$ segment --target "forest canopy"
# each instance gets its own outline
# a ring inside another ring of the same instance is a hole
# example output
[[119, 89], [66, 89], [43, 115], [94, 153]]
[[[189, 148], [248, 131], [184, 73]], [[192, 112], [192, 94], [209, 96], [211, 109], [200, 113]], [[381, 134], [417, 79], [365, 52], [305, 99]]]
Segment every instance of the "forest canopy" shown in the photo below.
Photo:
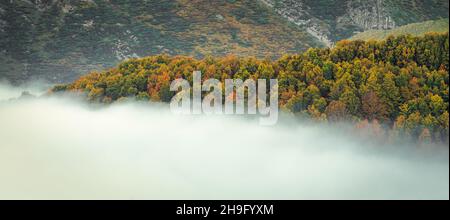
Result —
[[[431, 33], [421, 37], [406, 35], [390, 37], [383, 41], [342, 41], [332, 48], [312, 48], [301, 54], [285, 55], [278, 60], [262, 59], [230, 55], [223, 57], [207, 57], [203, 59], [196, 59], [191, 57], [160, 55], [128, 60], [115, 68], [100, 72], [93, 72], [80, 78], [73, 83], [55, 86], [51, 92], [73, 92], [86, 97], [89, 101], [107, 103], [128, 99], [146, 101], [169, 102], [175, 93], [168, 90], [173, 79], [183, 78], [192, 83], [192, 71], [201, 71], [203, 79], [215, 78], [223, 81], [227, 79], [279, 79], [279, 105], [285, 111], [317, 120], [331, 122], [351, 121], [359, 128], [370, 127], [371, 131], [383, 136], [406, 136], [416, 140], [428, 142], [448, 143], [449, 131], [449, 86], [449, 34]], [[382, 132], [381, 126], [389, 127], [389, 132]]]

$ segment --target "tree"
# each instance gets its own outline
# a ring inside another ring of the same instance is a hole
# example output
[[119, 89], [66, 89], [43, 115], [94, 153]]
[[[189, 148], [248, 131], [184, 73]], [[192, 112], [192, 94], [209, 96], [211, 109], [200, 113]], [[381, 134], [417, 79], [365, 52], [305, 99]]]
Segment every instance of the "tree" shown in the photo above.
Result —
[[436, 94], [437, 95], [432, 95], [430, 99], [430, 108], [433, 115], [438, 116], [442, 114], [447, 108], [447, 104], [444, 101], [440, 96]]
[[327, 107], [325, 112], [329, 121], [331, 122], [335, 122], [344, 121], [348, 119], [348, 112], [346, 106], [343, 102], [339, 101], [332, 101]]
[[387, 113], [385, 104], [383, 103], [374, 91], [369, 91], [363, 96], [362, 101], [362, 105], [363, 117], [364, 117], [370, 120], [379, 119], [377, 120], [385, 121], [387, 118], [388, 113]]
[[424, 128], [421, 133], [419, 137], [419, 142], [422, 144], [428, 144], [432, 142], [432, 139], [430, 131], [428, 128]]
[[359, 109], [361, 105], [360, 99], [356, 96], [356, 95], [350, 88], [346, 88], [339, 98], [339, 101], [343, 102], [346, 106], [346, 107], [350, 114], [355, 116], [359, 115]]
[[397, 114], [397, 110], [399, 105], [400, 99], [400, 94], [399, 90], [396, 86], [395, 81], [395, 75], [390, 72], [386, 74], [385, 74], [383, 78], [383, 80], [381, 92], [383, 101], [386, 105], [386, 112], [390, 117], [391, 118], [395, 118]]

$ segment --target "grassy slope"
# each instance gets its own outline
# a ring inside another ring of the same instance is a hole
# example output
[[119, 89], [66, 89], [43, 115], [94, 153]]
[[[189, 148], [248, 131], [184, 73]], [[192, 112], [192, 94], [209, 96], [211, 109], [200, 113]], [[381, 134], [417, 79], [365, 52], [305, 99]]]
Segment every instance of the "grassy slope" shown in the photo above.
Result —
[[383, 3], [395, 21], [398, 26], [401, 26], [413, 23], [429, 21], [430, 20], [437, 20], [443, 18], [449, 18], [449, 11], [448, 13], [449, 6], [449, 0], [384, 0]]
[[372, 30], [363, 32], [356, 35], [349, 39], [354, 40], [381, 40], [386, 38], [391, 35], [396, 36], [408, 34], [415, 36], [421, 36], [429, 32], [434, 32], [441, 33], [449, 31], [449, 19], [439, 19], [441, 20], [425, 21], [427, 22], [415, 23], [411, 24], [402, 26], [391, 30]]

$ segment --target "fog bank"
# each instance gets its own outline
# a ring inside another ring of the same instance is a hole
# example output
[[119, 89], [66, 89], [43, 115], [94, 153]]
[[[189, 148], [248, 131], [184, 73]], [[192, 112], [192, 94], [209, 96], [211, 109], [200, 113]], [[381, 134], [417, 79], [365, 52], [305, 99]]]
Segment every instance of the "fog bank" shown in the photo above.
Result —
[[377, 148], [376, 144], [363, 143], [356, 138], [342, 135], [337, 128], [318, 126], [290, 126], [260, 127], [256, 121], [236, 117], [228, 118], [177, 116], [170, 113], [166, 108], [134, 104], [120, 104], [102, 108], [92, 108], [82, 103], [64, 98], [48, 98], [44, 99], [30, 99], [8, 102], [0, 102], [0, 199], [449, 199], [449, 174], [448, 151], [446, 157], [429, 156], [425, 157], [414, 156], [403, 146], [397, 146], [403, 151], [393, 154], [369, 151], [364, 150]]
[[45, 93], [50, 87], [50, 84], [46, 82], [40, 81], [36, 81], [27, 83], [20, 86], [14, 86], [9, 83], [9, 82], [2, 80], [0, 80], [0, 101], [3, 101], [8, 100], [12, 98], [16, 98], [20, 96], [25, 91], [35, 95], [41, 95]]

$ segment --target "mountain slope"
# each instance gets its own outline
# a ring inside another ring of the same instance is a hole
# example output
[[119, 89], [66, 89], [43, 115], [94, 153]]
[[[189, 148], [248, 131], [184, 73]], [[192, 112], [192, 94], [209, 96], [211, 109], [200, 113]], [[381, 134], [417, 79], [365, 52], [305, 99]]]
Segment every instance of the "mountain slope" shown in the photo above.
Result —
[[305, 28], [324, 43], [328, 45], [332, 45], [337, 41], [348, 38], [356, 33], [368, 30], [378, 29], [376, 30], [390, 29], [411, 23], [443, 18], [448, 18], [448, 14], [449, 4], [448, 0], [260, 0], [282, 16], [300, 26]]
[[433, 19], [448, 18], [448, 0], [292, 0], [5, 0], [0, 2], [0, 80], [5, 79], [17, 83], [39, 77], [52, 82], [67, 82], [86, 72], [111, 67], [125, 59], [163, 53], [201, 57], [208, 55], [221, 56], [232, 53], [242, 56], [249, 56], [277, 58], [286, 53], [304, 52], [307, 48], [329, 46], [342, 39], [347, 39], [357, 33], [373, 29], [390, 29], [401, 25]]
[[436, 20], [411, 24], [403, 26], [389, 30], [371, 30], [360, 33], [349, 39], [354, 40], [381, 40], [386, 38], [389, 36], [396, 36], [408, 34], [415, 36], [421, 36], [427, 33], [432, 32], [443, 33], [449, 31], [449, 19], [439, 19], [441, 20]]
[[20, 81], [35, 77], [55, 81], [69, 81], [88, 71], [112, 66], [121, 60], [134, 57], [163, 53], [189, 55], [199, 57], [207, 55], [224, 55], [230, 53], [263, 57], [277, 57], [284, 53], [291, 53], [322, 45], [317, 40], [300, 27], [291, 24], [260, 3], [252, 1], [212, 0], [179, 0], [175, 1], [159, 0], [138, 1], [134, 0], [34, 0], [0, 1], [0, 78], [6, 78], [13, 81]]

